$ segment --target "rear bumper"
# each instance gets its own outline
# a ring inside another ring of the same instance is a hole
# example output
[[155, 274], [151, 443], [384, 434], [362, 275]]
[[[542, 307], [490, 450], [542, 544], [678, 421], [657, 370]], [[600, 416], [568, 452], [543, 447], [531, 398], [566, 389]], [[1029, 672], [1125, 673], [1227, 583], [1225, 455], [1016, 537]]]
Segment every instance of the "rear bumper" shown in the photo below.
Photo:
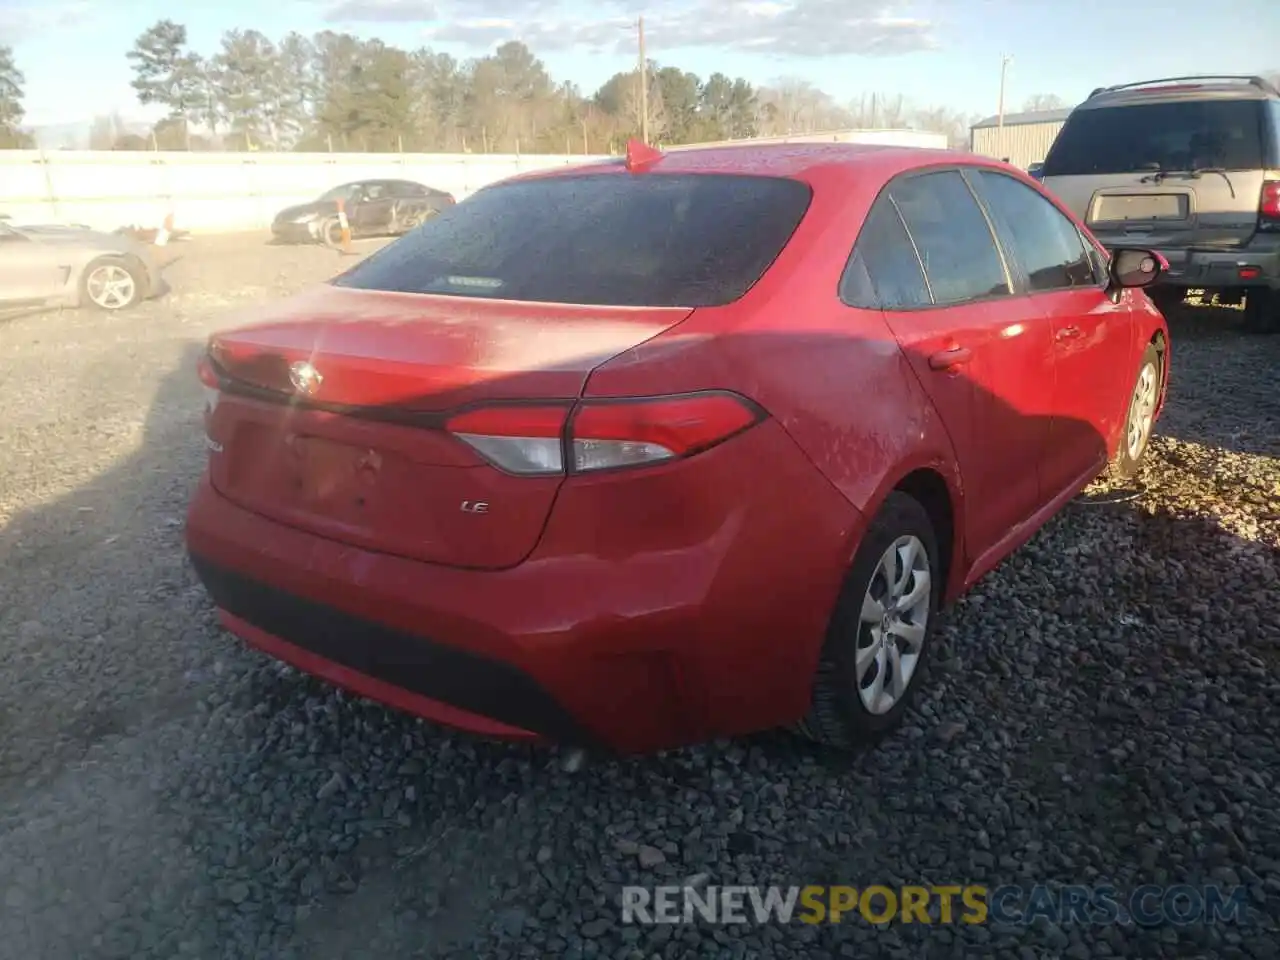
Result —
[[[777, 424], [767, 422], [690, 462], [637, 474], [594, 477], [562, 491], [539, 545], [527, 561], [507, 570], [482, 571], [440, 566], [355, 548], [263, 518], [226, 500], [204, 476], [189, 510], [187, 532], [188, 551], [227, 628], [266, 653], [356, 692], [432, 720], [488, 736], [533, 737], [640, 753], [790, 723], [805, 713], [822, 638], [862, 525], [861, 517], [807, 461]], [[703, 489], [676, 482], [680, 470], [698, 471]], [[640, 504], [637, 483], [649, 494], [650, 505]]]
[[503, 661], [487, 658], [347, 613], [320, 602], [289, 593], [214, 564], [194, 553], [190, 560], [219, 610], [222, 624], [256, 648], [347, 689], [451, 725], [506, 738], [519, 739], [542, 735], [566, 742], [591, 743], [592, 739], [531, 677]]

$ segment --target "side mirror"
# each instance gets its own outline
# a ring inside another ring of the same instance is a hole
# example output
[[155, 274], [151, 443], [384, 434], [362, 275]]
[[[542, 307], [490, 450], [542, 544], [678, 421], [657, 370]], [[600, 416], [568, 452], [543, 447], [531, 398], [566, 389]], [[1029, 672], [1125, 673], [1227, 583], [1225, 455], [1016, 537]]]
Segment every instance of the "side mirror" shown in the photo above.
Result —
[[1043, 174], [1044, 164], [1038, 162], [1030, 165], [1027, 172], [1029, 176], [1038, 181], [1043, 179]]
[[1124, 248], [1113, 250], [1109, 268], [1111, 286], [1116, 289], [1148, 287], [1168, 268], [1168, 262], [1157, 252], [1140, 249]]

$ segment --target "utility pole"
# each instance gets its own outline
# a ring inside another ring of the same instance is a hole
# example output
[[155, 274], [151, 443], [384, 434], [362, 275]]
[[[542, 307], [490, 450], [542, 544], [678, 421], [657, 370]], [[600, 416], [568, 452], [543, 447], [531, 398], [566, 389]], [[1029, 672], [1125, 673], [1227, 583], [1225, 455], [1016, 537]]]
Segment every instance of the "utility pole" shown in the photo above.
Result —
[[1003, 130], [1004, 122], [1004, 111], [1007, 69], [1012, 59], [1012, 55], [1002, 55], [997, 118], [998, 137], [1001, 153], [1004, 148]]
[[640, 89], [639, 93], [641, 130], [641, 140], [647, 145], [649, 141], [649, 123], [647, 73], [647, 64], [644, 33], [644, 19], [642, 15], [637, 20], [638, 43], [638, 73]]

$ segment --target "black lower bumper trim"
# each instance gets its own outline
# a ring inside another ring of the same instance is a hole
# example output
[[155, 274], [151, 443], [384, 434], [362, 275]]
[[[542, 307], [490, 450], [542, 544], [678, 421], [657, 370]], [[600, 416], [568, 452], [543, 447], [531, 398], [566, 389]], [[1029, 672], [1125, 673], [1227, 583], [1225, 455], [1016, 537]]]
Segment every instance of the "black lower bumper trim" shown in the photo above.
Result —
[[244, 577], [191, 553], [191, 562], [217, 607], [278, 638], [325, 659], [411, 692], [565, 744], [594, 747], [593, 740], [550, 694], [524, 672], [511, 665], [366, 620]]

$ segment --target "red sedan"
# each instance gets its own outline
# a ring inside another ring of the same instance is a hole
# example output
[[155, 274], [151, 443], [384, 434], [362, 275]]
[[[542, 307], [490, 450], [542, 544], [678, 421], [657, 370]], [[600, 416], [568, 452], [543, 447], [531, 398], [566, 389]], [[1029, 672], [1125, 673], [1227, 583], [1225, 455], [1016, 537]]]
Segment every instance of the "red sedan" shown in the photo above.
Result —
[[202, 363], [209, 462], [188, 514], [188, 551], [228, 630], [269, 654], [353, 691], [483, 736], [539, 738], [635, 753], [783, 725], [844, 748], [872, 741], [899, 721], [923, 679], [939, 609], [993, 568], [1103, 471], [1136, 472], [1164, 400], [1170, 355], [1167, 324], [1142, 290], [1164, 269], [1159, 256], [1142, 250], [1104, 251], [1078, 221], [1022, 171], [974, 155], [849, 145], [781, 145], [658, 152], [635, 146], [625, 159], [515, 178], [486, 188], [324, 285], [259, 311], [251, 325], [212, 337]]

